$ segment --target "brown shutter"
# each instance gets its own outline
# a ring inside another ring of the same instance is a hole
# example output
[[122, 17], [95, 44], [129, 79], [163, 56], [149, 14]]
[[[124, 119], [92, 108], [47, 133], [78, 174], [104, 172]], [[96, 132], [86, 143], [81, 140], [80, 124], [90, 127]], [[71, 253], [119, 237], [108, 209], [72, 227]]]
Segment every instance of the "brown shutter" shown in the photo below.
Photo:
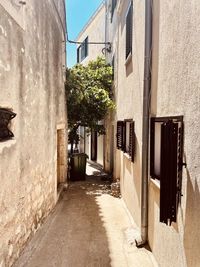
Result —
[[170, 121], [163, 123], [161, 127], [161, 164], [160, 187], [160, 222], [166, 223], [171, 225], [172, 222], [176, 222], [177, 204], [178, 203], [177, 198], [177, 178], [178, 144], [178, 123], [174, 123], [170, 119]]
[[14, 137], [14, 134], [10, 131], [9, 126], [10, 122], [16, 115], [17, 114], [8, 109], [2, 108], [0, 108], [0, 141], [3, 141], [11, 138]]
[[122, 121], [117, 121], [117, 136], [116, 134], [117, 140], [117, 147], [118, 149], [122, 149], [123, 147], [123, 126], [124, 122]]
[[134, 126], [134, 122], [131, 122], [130, 124], [129, 139], [129, 153], [128, 151], [130, 158], [131, 156], [131, 161], [134, 162], [135, 146], [135, 137]]
[[122, 144], [122, 148], [123, 152], [126, 152], [126, 123], [124, 120], [123, 122], [122, 126], [123, 124], [122, 129], [123, 133]]

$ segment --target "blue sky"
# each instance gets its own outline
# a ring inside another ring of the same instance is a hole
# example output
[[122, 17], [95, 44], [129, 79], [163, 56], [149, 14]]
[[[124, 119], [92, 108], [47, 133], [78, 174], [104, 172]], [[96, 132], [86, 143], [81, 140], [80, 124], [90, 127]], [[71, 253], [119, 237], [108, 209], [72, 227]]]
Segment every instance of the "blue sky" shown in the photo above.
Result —
[[[101, 0], [65, 0], [66, 2], [67, 23], [67, 26], [68, 36], [70, 40], [75, 40], [75, 39], [78, 35], [78, 34], [82, 29], [92, 15], [99, 6], [103, 1]], [[67, 66], [69, 67], [73, 66], [76, 62], [76, 45], [71, 44], [67, 43]]]

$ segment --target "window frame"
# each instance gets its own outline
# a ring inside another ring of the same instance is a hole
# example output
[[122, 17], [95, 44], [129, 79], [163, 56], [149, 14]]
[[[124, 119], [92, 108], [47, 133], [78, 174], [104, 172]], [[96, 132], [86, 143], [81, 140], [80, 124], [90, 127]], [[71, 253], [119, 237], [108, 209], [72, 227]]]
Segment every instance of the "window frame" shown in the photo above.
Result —
[[[159, 123], [163, 123], [169, 121], [167, 120], [172, 120], [175, 122], [180, 122], [182, 125], [181, 127], [183, 128], [183, 116], [168, 116], [164, 117], [151, 117], [150, 122], [150, 175], [152, 179], [155, 179], [160, 180], [160, 175], [157, 175], [155, 172], [155, 128], [154, 126], [156, 122]], [[183, 140], [181, 140], [181, 152], [182, 154], [183, 146]], [[183, 129], [181, 130], [183, 131]], [[182, 133], [183, 136], [183, 132]]]
[[88, 35], [84, 40], [77, 48], [77, 63], [79, 63], [83, 61], [88, 55]]

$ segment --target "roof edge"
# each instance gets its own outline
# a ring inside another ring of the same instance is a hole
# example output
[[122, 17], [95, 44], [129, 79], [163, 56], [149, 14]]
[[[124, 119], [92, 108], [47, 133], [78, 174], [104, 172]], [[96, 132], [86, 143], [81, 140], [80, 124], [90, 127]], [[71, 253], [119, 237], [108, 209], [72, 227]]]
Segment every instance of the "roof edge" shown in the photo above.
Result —
[[105, 1], [102, 1], [102, 3], [100, 5], [89, 19], [82, 29], [79, 33], [77, 37], [76, 36], [75, 41], [77, 41], [80, 37], [82, 34], [92, 22], [97, 15], [102, 9], [104, 6], [105, 8]]

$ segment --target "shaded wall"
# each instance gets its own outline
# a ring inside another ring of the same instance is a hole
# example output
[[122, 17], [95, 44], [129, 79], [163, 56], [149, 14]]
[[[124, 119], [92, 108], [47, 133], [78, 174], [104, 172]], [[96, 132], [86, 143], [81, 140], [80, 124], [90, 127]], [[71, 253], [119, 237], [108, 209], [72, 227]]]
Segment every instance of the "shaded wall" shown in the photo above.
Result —
[[[27, 1], [25, 6], [21, 7], [16, 0], [17, 5], [0, 0], [0, 106], [11, 108], [18, 114], [10, 126], [15, 136], [13, 140], [0, 143], [0, 176], [1, 180], [0, 195], [0, 266], [10, 266], [19, 255], [29, 237], [37, 230], [43, 220], [54, 206], [57, 200], [57, 145], [57, 129], [62, 130], [62, 144], [60, 160], [62, 160], [62, 168], [59, 182], [64, 182], [66, 175], [66, 137], [66, 121], [64, 86], [65, 44], [63, 42], [65, 38], [63, 30], [65, 26], [65, 17], [64, 2], [60, 0], [54, 5], [54, 0], [44, 1]], [[59, 12], [55, 7], [58, 6]]]

